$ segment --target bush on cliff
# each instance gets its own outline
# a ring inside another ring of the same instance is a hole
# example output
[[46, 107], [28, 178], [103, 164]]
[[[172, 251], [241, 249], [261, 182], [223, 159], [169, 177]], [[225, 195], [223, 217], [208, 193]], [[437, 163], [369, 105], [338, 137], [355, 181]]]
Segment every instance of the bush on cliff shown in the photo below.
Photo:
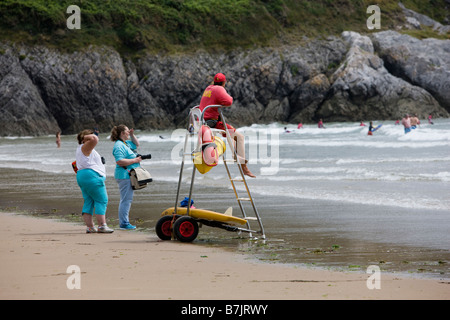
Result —
[[[382, 11], [382, 29], [392, 28], [398, 21], [400, 10], [396, 0], [344, 0], [338, 1], [328, 0], [131, 0], [3, 0], [0, 3], [0, 39], [50, 45], [73, 51], [90, 44], [104, 44], [111, 45], [122, 52], [130, 51], [135, 52], [142, 49], [159, 50], [172, 50], [197, 48], [216, 49], [239, 47], [247, 47], [253, 45], [266, 45], [275, 40], [293, 41], [303, 36], [316, 36], [338, 34], [345, 30], [366, 31], [367, 7], [372, 4], [378, 4]], [[406, 0], [402, 2], [410, 8], [427, 15], [439, 21], [445, 20], [445, 0], [434, 0], [426, 1]], [[78, 5], [81, 10], [81, 30], [68, 30], [65, 22], [69, 16], [65, 11], [69, 5]]]

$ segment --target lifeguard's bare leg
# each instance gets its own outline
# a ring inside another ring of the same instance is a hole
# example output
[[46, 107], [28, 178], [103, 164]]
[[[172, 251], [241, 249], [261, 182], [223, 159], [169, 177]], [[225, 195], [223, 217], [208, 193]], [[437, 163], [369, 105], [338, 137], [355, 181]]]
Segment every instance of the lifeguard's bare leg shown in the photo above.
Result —
[[245, 158], [245, 139], [244, 135], [234, 130], [229, 130], [231, 137], [235, 142], [236, 146], [236, 150], [238, 159], [237, 160], [241, 165], [244, 174], [250, 177], [256, 178], [254, 177], [257, 177], [248, 169], [247, 165], [247, 161]]

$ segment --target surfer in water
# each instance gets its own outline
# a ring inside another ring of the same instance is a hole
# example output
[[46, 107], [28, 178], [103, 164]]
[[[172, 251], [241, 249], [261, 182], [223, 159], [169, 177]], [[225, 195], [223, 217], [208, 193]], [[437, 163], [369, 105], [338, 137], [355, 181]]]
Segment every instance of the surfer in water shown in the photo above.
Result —
[[373, 135], [374, 127], [373, 128], [373, 123], [371, 120], [370, 122], [368, 131], [368, 135]]
[[379, 125], [375, 127], [374, 128], [373, 123], [374, 122], [370, 121], [368, 133], [368, 135], [373, 135], [373, 132], [377, 131], [382, 125], [383, 124], [379, 124]]

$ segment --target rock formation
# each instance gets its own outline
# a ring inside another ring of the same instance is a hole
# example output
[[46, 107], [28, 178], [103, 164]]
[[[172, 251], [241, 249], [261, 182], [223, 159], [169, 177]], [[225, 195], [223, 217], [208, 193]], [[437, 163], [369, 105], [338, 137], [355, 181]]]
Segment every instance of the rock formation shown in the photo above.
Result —
[[380, 57], [384, 60], [387, 70], [395, 76], [403, 79], [410, 83], [420, 87], [428, 91], [446, 110], [450, 112], [450, 40], [438, 40], [432, 38], [421, 40], [405, 35], [390, 31], [376, 33], [371, 36], [375, 47]]
[[29, 77], [21, 66], [18, 55], [13, 52], [12, 48], [6, 47], [1, 47], [0, 68], [0, 135], [39, 135], [51, 133], [55, 133], [60, 130], [58, 124], [42, 99], [37, 87], [34, 85]]
[[224, 113], [230, 122], [237, 126], [254, 123], [287, 122], [314, 122], [321, 118], [327, 121], [347, 121], [397, 119], [406, 112], [417, 113], [421, 118], [432, 112], [434, 117], [449, 117], [450, 106], [449, 85], [450, 40], [425, 39], [419, 40], [391, 31], [363, 36], [353, 32], [344, 32], [341, 36], [324, 39], [304, 40], [301, 45], [279, 48], [264, 48], [218, 53], [197, 52], [183, 55], [146, 55], [135, 61], [126, 60], [110, 47], [91, 47], [72, 53], [63, 53], [56, 50], [39, 46], [29, 47], [16, 44], [0, 44], [0, 135], [33, 135], [52, 134], [61, 129], [64, 135], [76, 133], [82, 129], [98, 126], [102, 132], [109, 131], [113, 125], [122, 123], [143, 130], [174, 128], [185, 125], [189, 109], [199, 103], [202, 92], [217, 71], [225, 73], [228, 80], [226, 88], [234, 98], [234, 105]]
[[348, 120], [357, 121], [363, 119], [391, 119], [400, 118], [406, 113], [417, 113], [419, 117], [425, 118], [429, 113], [438, 114], [442, 109], [432, 95], [422, 88], [414, 86], [402, 79], [390, 74], [384, 66], [383, 60], [374, 53], [374, 49], [370, 38], [354, 32], [345, 32], [341, 35], [350, 47], [345, 59], [341, 65], [331, 77], [331, 87], [326, 100], [316, 113], [320, 118], [344, 121]]

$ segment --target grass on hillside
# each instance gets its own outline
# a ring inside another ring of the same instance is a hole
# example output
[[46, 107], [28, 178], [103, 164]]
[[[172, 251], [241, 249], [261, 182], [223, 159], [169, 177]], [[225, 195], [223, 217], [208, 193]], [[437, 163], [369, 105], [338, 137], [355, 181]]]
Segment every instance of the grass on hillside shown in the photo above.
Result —
[[[44, 44], [71, 51], [91, 44], [112, 46], [123, 53], [135, 53], [141, 50], [162, 51], [189, 50], [196, 48], [204, 48], [209, 50], [267, 45], [279, 39], [299, 39], [304, 36], [314, 37], [338, 34], [345, 30], [367, 32], [366, 21], [369, 16], [365, 11], [370, 4], [377, 4], [381, 9], [382, 15], [381, 19], [382, 29], [389, 29], [399, 22], [400, 9], [397, 0], [222, 0], [1, 0], [0, 5], [0, 39], [14, 41]], [[407, 7], [441, 21], [445, 18], [445, 0], [406, 0], [402, 1]], [[69, 16], [66, 12], [68, 5], [78, 5], [81, 10], [81, 30], [69, 30], [66, 26], [66, 21]]]

